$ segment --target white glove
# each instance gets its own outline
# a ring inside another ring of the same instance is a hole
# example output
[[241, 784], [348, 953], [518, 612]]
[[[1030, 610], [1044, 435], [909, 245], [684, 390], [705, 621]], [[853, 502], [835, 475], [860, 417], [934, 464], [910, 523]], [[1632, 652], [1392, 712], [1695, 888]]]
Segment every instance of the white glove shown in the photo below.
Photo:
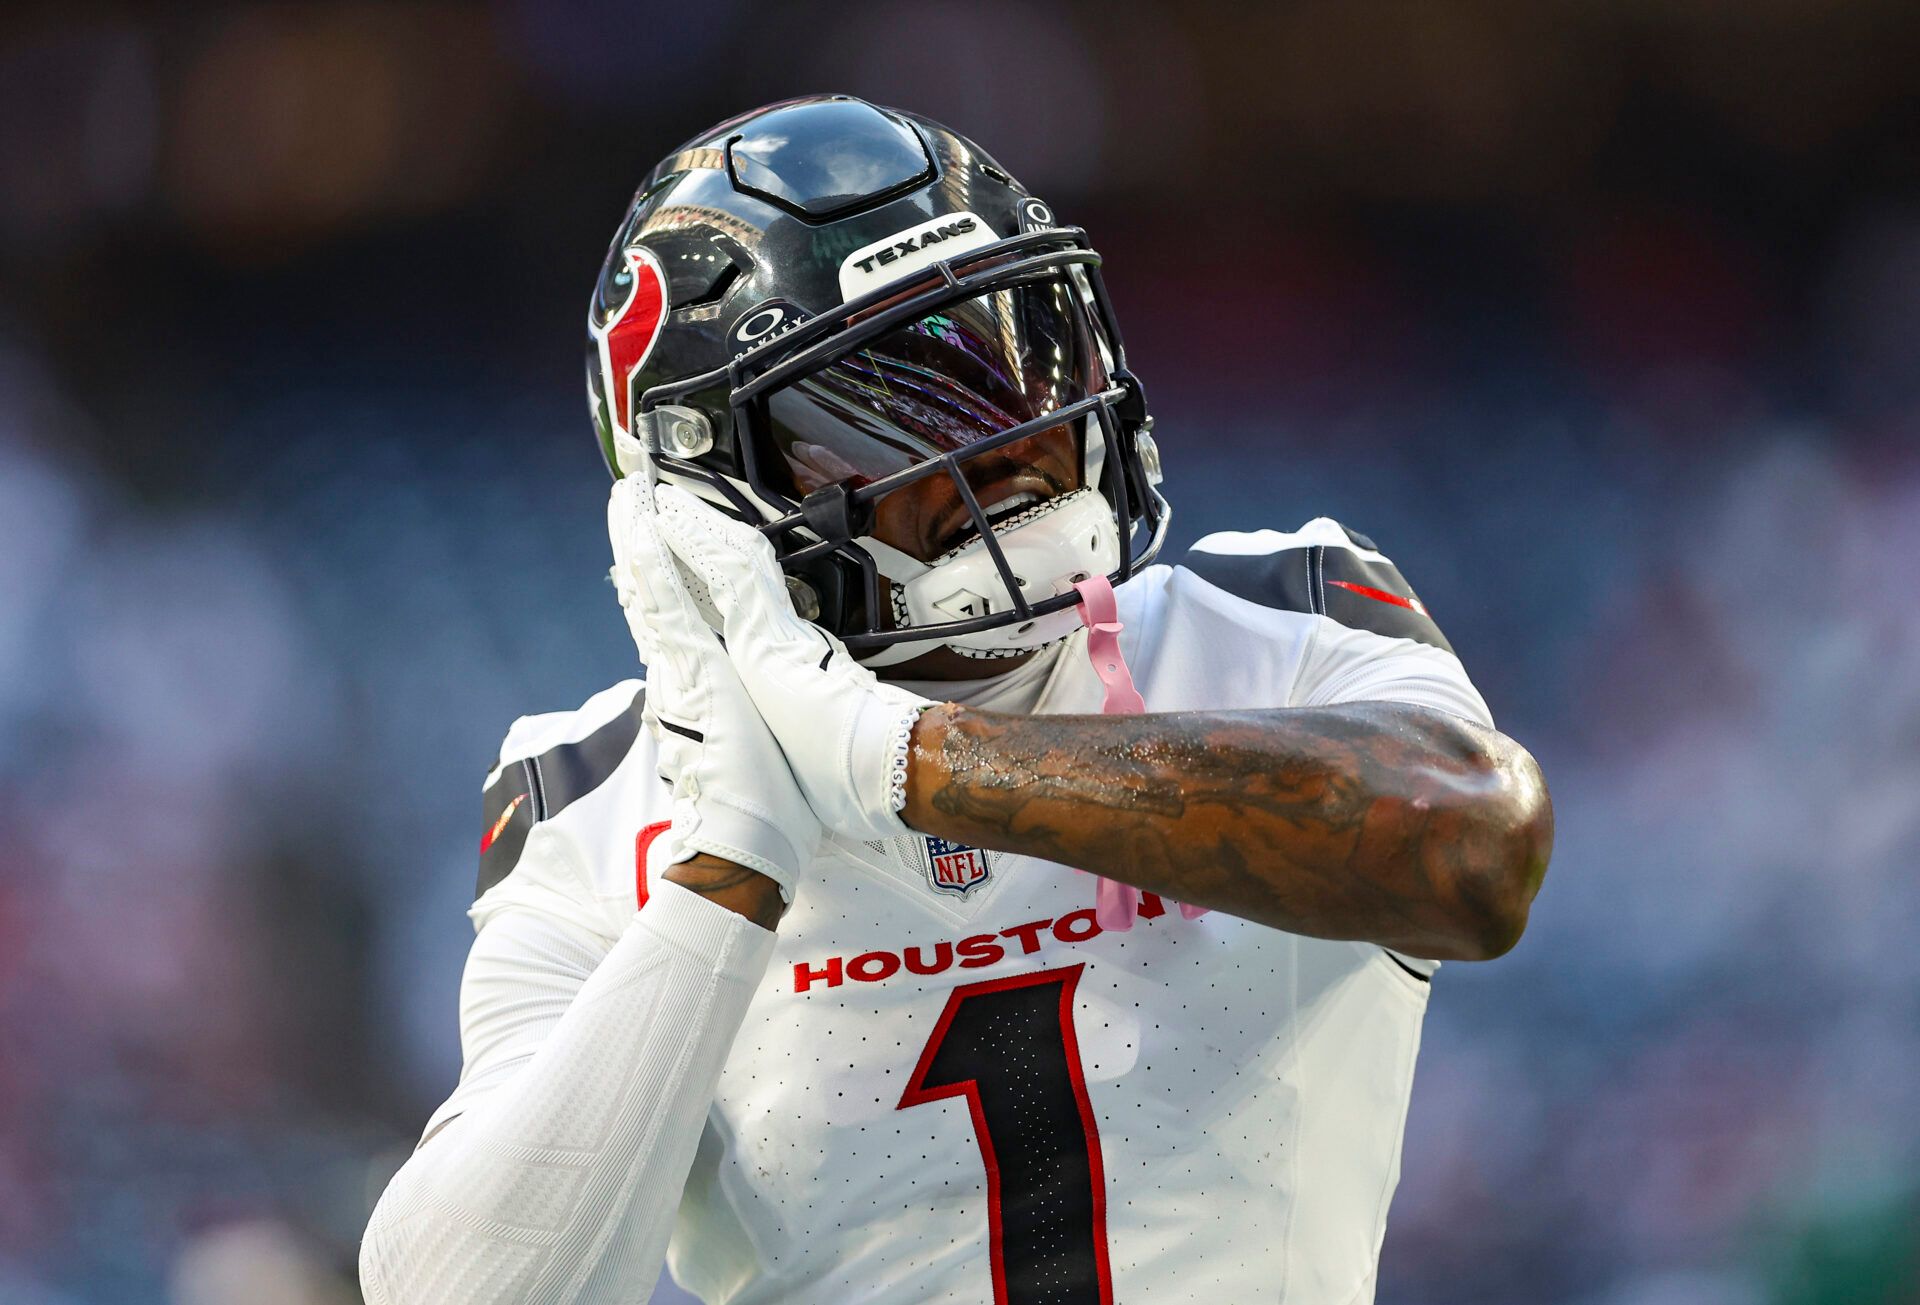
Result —
[[909, 735], [918, 714], [935, 703], [884, 683], [853, 660], [840, 640], [796, 615], [771, 546], [760, 532], [728, 517], [676, 486], [662, 485], [656, 489], [657, 520], [666, 543], [708, 591], [721, 618], [729, 658], [796, 777], [809, 805], [828, 830], [864, 840], [886, 839], [910, 832], [898, 814], [904, 804]]
[[612, 576], [639, 652], [648, 669], [644, 718], [659, 744], [660, 774], [674, 786], [669, 861], [678, 862], [704, 851], [774, 878], [789, 903], [798, 875], [817, 850], [822, 830], [785, 759], [711, 628], [697, 611], [674, 559], [661, 540], [650, 487], [640, 475], [616, 482], [608, 506], [609, 530], [615, 562]]

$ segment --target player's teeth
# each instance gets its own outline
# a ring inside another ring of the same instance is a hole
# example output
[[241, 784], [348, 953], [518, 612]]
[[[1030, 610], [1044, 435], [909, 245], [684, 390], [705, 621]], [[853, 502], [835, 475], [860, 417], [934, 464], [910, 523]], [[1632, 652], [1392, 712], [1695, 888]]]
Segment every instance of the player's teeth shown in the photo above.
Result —
[[1040, 501], [1040, 497], [1037, 493], [1027, 492], [1022, 492], [1009, 497], [994, 504], [990, 511], [999, 513], [1017, 509]]

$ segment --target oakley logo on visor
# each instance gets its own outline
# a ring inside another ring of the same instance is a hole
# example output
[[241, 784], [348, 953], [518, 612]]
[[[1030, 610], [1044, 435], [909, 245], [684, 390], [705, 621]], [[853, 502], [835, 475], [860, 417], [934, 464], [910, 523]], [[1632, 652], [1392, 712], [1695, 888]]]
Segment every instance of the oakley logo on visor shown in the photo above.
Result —
[[921, 270], [938, 261], [993, 243], [999, 238], [980, 217], [967, 211], [910, 227], [852, 252], [840, 265], [839, 280], [843, 302]]

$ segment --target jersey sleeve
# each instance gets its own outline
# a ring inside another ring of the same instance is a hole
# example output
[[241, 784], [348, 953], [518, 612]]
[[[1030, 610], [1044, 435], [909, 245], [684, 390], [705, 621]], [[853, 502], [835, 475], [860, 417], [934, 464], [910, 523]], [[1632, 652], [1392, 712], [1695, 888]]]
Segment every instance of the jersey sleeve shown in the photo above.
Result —
[[[461, 980], [459, 1012], [462, 1064], [458, 1085], [427, 1122], [422, 1135], [427, 1138], [503, 1084], [536, 1052], [615, 942], [563, 909], [541, 909], [537, 902], [521, 902], [514, 907], [491, 912], [474, 939]], [[536, 858], [550, 850], [536, 845]]]
[[[773, 952], [774, 934], [680, 886], [665, 882], [614, 941], [537, 909], [511, 905], [490, 913], [481, 926], [462, 985], [461, 1019], [466, 1065], [459, 1088], [433, 1119], [421, 1144], [390, 1181], [372, 1213], [359, 1253], [361, 1283], [369, 1305], [506, 1305], [527, 1300], [629, 1300], [656, 1280], [721, 1070]], [[537, 829], [528, 854], [544, 851]]]
[[1296, 651], [1283, 705], [1322, 706], [1361, 701], [1390, 701], [1430, 707], [1491, 727], [1491, 713], [1429, 609], [1394, 565], [1370, 539], [1323, 516], [1294, 531], [1223, 532], [1200, 539], [1183, 559], [1183, 566], [1218, 591], [1240, 601], [1244, 625], [1293, 641]]

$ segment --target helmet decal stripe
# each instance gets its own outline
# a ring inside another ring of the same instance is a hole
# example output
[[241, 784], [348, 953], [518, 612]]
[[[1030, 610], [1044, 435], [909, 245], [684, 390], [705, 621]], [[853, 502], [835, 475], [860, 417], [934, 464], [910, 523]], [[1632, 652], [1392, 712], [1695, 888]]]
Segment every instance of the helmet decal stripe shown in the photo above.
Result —
[[633, 287], [624, 305], [614, 314], [603, 337], [602, 348], [613, 389], [608, 399], [617, 429], [630, 430], [629, 394], [632, 375], [643, 366], [660, 336], [667, 312], [666, 279], [657, 257], [647, 247], [635, 245], [624, 251]]

